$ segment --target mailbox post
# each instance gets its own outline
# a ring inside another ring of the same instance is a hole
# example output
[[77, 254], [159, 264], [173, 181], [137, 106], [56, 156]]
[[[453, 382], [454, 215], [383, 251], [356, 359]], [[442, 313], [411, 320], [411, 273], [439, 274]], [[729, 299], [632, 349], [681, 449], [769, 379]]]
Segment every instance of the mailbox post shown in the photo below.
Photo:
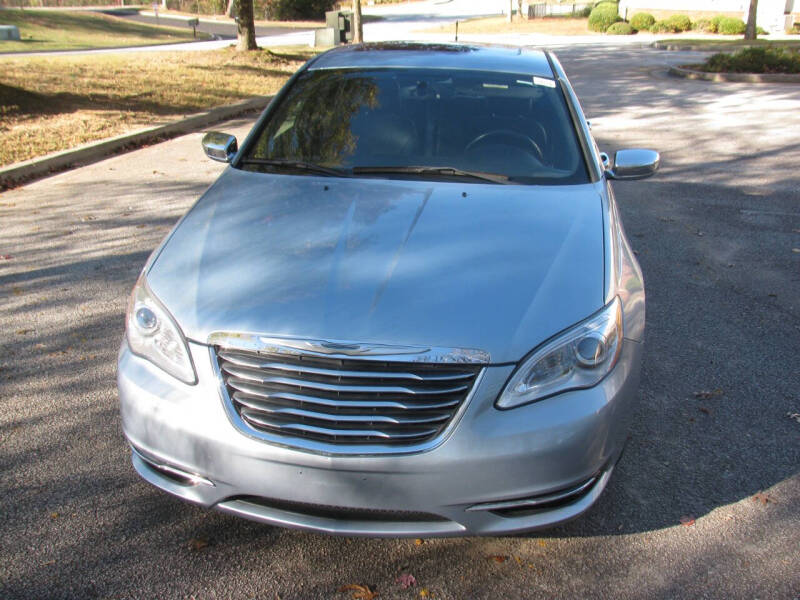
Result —
[[193, 36], [196, 40], [196, 29], [199, 24], [199, 18], [188, 19], [187, 23], [193, 30]]

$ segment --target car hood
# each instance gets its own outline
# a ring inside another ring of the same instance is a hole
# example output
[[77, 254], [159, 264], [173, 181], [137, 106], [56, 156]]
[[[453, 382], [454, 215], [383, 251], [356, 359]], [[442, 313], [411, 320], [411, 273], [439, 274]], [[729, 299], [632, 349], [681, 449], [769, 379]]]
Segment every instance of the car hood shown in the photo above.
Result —
[[603, 304], [603, 235], [601, 201], [595, 186], [506, 186], [491, 184], [276, 175], [248, 172], [229, 168], [179, 223], [154, 260], [146, 276], [151, 289], [166, 306], [189, 339], [206, 344], [211, 332], [242, 332], [335, 341], [478, 349], [489, 353], [493, 363], [516, 362], [548, 337], [596, 312]]

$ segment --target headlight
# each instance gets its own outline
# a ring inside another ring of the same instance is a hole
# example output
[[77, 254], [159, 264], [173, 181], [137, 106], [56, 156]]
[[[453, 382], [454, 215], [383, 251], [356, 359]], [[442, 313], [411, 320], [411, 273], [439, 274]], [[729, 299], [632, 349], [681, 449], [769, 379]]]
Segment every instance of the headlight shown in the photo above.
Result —
[[504, 409], [512, 408], [551, 396], [568, 390], [588, 388], [600, 382], [616, 364], [622, 345], [622, 318], [620, 301], [617, 297], [596, 314], [553, 339], [534, 351], [514, 373], [496, 404], [497, 408]]
[[196, 384], [196, 375], [186, 342], [178, 326], [166, 310], [148, 288], [143, 274], [137, 282], [131, 295], [126, 316], [126, 333], [129, 346], [132, 352], [148, 360], [171, 375], [188, 384]]

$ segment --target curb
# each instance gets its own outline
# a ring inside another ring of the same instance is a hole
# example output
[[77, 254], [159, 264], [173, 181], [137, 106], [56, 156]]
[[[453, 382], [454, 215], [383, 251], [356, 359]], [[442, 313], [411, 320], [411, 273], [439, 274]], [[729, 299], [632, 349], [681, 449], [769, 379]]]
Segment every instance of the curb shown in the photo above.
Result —
[[[744, 44], [737, 46], [733, 46], [722, 44], [715, 45], [711, 44], [707, 45], [691, 45], [672, 43], [661, 41], [655, 41], [650, 45], [655, 49], [673, 51], [713, 52], [733, 52], [745, 48], [754, 48], [765, 47], [765, 44]], [[797, 44], [800, 45], [800, 39]]]
[[800, 83], [800, 74], [782, 74], [728, 73], [716, 73], [700, 71], [682, 67], [676, 67], [674, 66], [669, 68], [668, 73], [673, 76], [689, 79], [712, 81], [713, 82], [735, 82], [758, 83]]
[[160, 141], [186, 134], [207, 126], [248, 112], [265, 109], [273, 96], [258, 96], [238, 103], [214, 108], [206, 112], [193, 115], [177, 121], [89, 143], [76, 148], [55, 153], [14, 164], [0, 169], [0, 190], [8, 188], [64, 170], [97, 162], [114, 154], [130, 151], [152, 142]]

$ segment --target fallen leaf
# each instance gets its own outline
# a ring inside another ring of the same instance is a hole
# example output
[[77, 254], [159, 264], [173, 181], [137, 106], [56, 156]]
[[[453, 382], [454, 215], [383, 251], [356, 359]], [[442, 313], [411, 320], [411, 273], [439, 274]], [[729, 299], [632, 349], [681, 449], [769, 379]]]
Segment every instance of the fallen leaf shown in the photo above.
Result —
[[709, 399], [715, 396], [722, 395], [724, 393], [722, 389], [716, 389], [712, 391], [707, 391], [703, 390], [698, 392], [694, 392], [694, 397], [698, 399]]
[[6, 255], [0, 255], [0, 260], [10, 260], [14, 258], [12, 255], [4, 254]]
[[203, 549], [208, 546], [208, 540], [204, 538], [192, 538], [188, 544], [190, 550], [194, 551], [198, 551]]
[[415, 578], [412, 574], [404, 573], [397, 577], [397, 582], [403, 589], [407, 589], [409, 587], [416, 585], [417, 582]]
[[491, 559], [498, 563], [504, 563], [507, 559], [509, 557], [502, 555], [494, 555], [490, 557]]
[[370, 589], [369, 586], [357, 584], [348, 584], [343, 586], [338, 590], [341, 592], [352, 592], [351, 597], [357, 600], [372, 600], [378, 596], [378, 593]]
[[18, 335], [24, 335], [30, 333], [34, 332], [33, 331], [32, 329], [20, 329], [15, 332]]
[[56, 519], [59, 517], [59, 513], [57, 512], [52, 512], [50, 515], [50, 516], [52, 519]]
[[538, 544], [540, 547], [544, 547], [546, 546], [546, 542], [544, 540], [540, 540], [539, 539]]
[[800, 423], [800, 413], [790, 413], [792, 412], [786, 414], [791, 419], [795, 420], [796, 422]]
[[431, 597], [431, 595], [428, 589], [426, 588], [422, 588], [420, 591], [420, 597], [427, 598], [427, 597]]
[[701, 406], [700, 408], [699, 406], [699, 411], [707, 415], [711, 415], [711, 411], [707, 408]]
[[693, 516], [689, 515], [684, 515], [679, 518], [681, 524], [687, 527], [693, 526], [695, 523], [695, 519]]
[[752, 500], [756, 502], [760, 502], [765, 505], [769, 503], [774, 501], [770, 496], [763, 492], [760, 491], [753, 495]]
[[424, 542], [424, 540], [418, 538], [414, 540], [415, 545], [419, 546], [423, 544]]
[[795, 253], [800, 253], [800, 248], [792, 248], [792, 252]]

